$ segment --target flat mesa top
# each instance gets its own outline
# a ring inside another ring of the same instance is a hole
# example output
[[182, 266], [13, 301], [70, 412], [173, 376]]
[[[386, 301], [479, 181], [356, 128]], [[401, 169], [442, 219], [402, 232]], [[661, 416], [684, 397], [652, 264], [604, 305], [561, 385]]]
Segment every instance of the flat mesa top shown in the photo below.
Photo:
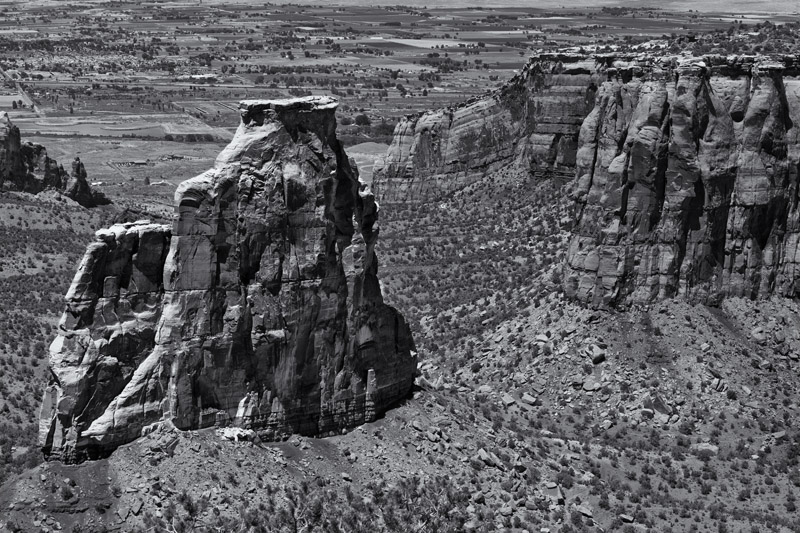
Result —
[[296, 109], [312, 111], [317, 110], [326, 110], [335, 109], [338, 105], [338, 99], [328, 96], [306, 96], [300, 97], [283, 99], [261, 100], [244, 100], [239, 103], [239, 110], [243, 113], [269, 109], [280, 111]]

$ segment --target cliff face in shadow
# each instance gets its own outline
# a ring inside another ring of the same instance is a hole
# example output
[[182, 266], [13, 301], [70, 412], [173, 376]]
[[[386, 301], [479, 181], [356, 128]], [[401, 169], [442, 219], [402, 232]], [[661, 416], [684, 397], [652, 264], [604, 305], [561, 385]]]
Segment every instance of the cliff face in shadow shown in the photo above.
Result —
[[232, 142], [218, 157], [214, 168], [181, 184], [175, 194], [175, 219], [172, 227], [141, 222], [117, 225], [97, 233], [97, 241], [88, 247], [69, 292], [59, 334], [49, 350], [52, 379], [43, 399], [40, 440], [45, 453], [70, 461], [102, 455], [163, 423], [187, 430], [227, 423], [257, 430], [263, 439], [276, 439], [288, 434], [326, 435], [372, 420], [411, 390], [417, 365], [411, 333], [403, 317], [383, 302], [377, 276], [377, 261], [374, 249], [378, 234], [377, 205], [335, 136], [335, 100], [322, 96], [280, 101], [250, 101], [241, 103], [242, 122]]

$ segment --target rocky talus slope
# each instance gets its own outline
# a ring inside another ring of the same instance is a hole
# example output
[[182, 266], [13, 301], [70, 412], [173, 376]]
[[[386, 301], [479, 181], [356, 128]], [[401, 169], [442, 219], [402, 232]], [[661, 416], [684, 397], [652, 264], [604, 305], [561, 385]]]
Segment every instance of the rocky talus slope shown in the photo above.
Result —
[[56, 190], [85, 207], [94, 207], [111, 203], [109, 199], [101, 192], [92, 190], [87, 180], [87, 174], [82, 162], [76, 157], [72, 163], [71, 172], [67, 172], [57, 161], [49, 157], [45, 148], [41, 145], [28, 142], [22, 143], [19, 130], [10, 120], [4, 111], [0, 116], [0, 190], [11, 190], [36, 194], [49, 189]]
[[407, 117], [398, 124], [394, 138], [387, 153], [375, 166], [374, 187], [379, 199], [384, 202], [412, 202], [438, 199], [484, 178], [489, 179], [501, 168], [513, 166], [522, 171], [542, 175], [560, 175], [573, 178], [578, 134], [584, 117], [593, 109], [597, 85], [606, 79], [604, 63], [582, 55], [544, 54], [531, 59], [519, 74], [501, 88], [487, 95], [456, 106]]
[[141, 222], [117, 225], [97, 233], [97, 241], [89, 246], [67, 295], [67, 308], [50, 351], [52, 381], [43, 399], [40, 442], [45, 452], [69, 461], [104, 454], [161, 425], [190, 429], [229, 424], [255, 429], [263, 439], [275, 439], [287, 434], [325, 435], [371, 420], [409, 392], [417, 366], [413, 340], [404, 318], [381, 299], [374, 248], [378, 233], [377, 204], [336, 138], [335, 100], [321, 96], [281, 101], [248, 101], [241, 104], [242, 122], [232, 142], [218, 157], [214, 168], [181, 184], [175, 194], [175, 219], [172, 227]]
[[798, 183], [800, 152], [800, 60], [791, 56], [778, 61], [750, 57], [708, 58], [688, 60], [663, 59], [645, 67], [630, 64], [607, 72], [608, 80], [599, 87], [595, 106], [581, 127], [573, 195], [580, 207], [568, 255], [564, 285], [568, 295], [595, 305], [617, 305], [679, 295], [691, 301], [715, 304], [726, 296], [765, 297], [774, 294], [794, 297], [800, 289]]

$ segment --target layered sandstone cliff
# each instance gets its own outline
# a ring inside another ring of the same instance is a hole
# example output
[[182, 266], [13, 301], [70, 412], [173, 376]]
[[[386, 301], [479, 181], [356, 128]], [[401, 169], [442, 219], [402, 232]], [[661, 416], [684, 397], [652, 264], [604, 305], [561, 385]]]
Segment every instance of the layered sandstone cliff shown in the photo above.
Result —
[[40, 440], [45, 453], [71, 460], [106, 453], [135, 438], [157, 423], [170, 423], [183, 430], [223, 423], [252, 428], [269, 440], [293, 433], [322, 436], [369, 421], [410, 391], [417, 365], [411, 333], [403, 317], [381, 299], [374, 248], [378, 234], [377, 205], [335, 136], [335, 99], [312, 97], [283, 101], [250, 101], [241, 103], [242, 122], [231, 144], [219, 155], [214, 168], [180, 185], [175, 194], [175, 219], [172, 228], [145, 222], [117, 225], [97, 233], [97, 241], [89, 246], [67, 295], [67, 308], [50, 351], [52, 379], [43, 400]]
[[560, 175], [570, 179], [573, 175], [578, 135], [583, 118], [593, 109], [597, 87], [605, 78], [605, 62], [581, 55], [545, 54], [531, 59], [522, 70], [500, 89], [459, 105], [404, 118], [396, 128], [394, 138], [385, 156], [375, 163], [374, 187], [379, 200], [389, 202], [410, 202], [435, 200], [482, 179], [497, 179], [497, 171], [512, 166], [517, 170], [542, 175]]
[[574, 176], [573, 195], [579, 209], [565, 268], [564, 285], [567, 295], [597, 306], [626, 304], [679, 295], [695, 302], [716, 303], [727, 295], [753, 297], [796, 294], [800, 216], [797, 212], [800, 153], [800, 58], [728, 57], [683, 58], [646, 55], [548, 55], [535, 56], [504, 88], [457, 106], [406, 118], [398, 126], [387, 154], [376, 165], [374, 184], [380, 199], [396, 203], [437, 200], [478, 180], [498, 180], [506, 176]]
[[679, 295], [695, 302], [716, 303], [725, 296], [765, 297], [772, 294], [795, 296], [800, 288], [800, 223], [798, 179], [800, 172], [800, 57], [778, 61], [749, 57], [733, 58], [709, 57], [701, 59], [663, 59], [644, 68], [629, 66], [607, 71], [608, 80], [600, 85], [595, 106], [581, 127], [573, 195], [580, 208], [568, 254], [564, 284], [567, 294], [594, 305], [616, 305]]
[[56, 160], [49, 157], [45, 148], [37, 144], [21, 141], [19, 129], [13, 125], [7, 114], [3, 112], [0, 116], [0, 190], [11, 190], [36, 194], [48, 189], [60, 191], [84, 207], [93, 207], [110, 203], [107, 197], [101, 193], [92, 189], [88, 182], [85, 168], [78, 157], [72, 163], [72, 173], [67, 172]]

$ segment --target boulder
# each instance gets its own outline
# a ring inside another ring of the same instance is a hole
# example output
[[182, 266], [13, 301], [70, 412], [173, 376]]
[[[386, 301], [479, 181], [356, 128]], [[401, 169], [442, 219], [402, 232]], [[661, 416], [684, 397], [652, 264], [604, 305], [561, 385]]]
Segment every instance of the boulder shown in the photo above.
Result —
[[667, 415], [672, 415], [672, 409], [662, 397], [658, 394], [650, 394], [644, 398], [643, 403], [644, 407], [651, 409], [659, 413]]
[[500, 460], [495, 453], [489, 452], [482, 448], [477, 451], [476, 459], [482, 462], [488, 466], [497, 468], [501, 470], [505, 470], [505, 468], [501, 460]]
[[758, 326], [752, 329], [750, 333], [752, 340], [756, 343], [760, 345], [766, 344], [767, 338], [767, 334], [763, 327]]
[[695, 443], [690, 446], [690, 450], [698, 453], [701, 452], [709, 453], [714, 455], [718, 454], [719, 450], [718, 446], [708, 443]]
[[222, 438], [226, 440], [236, 441], [237, 442], [241, 440], [252, 440], [255, 436], [255, 432], [252, 430], [235, 427], [229, 427], [216, 430], [218, 435]]
[[523, 403], [530, 405], [535, 405], [536, 401], [536, 398], [526, 392], [520, 398]]
[[561, 505], [565, 504], [565, 496], [560, 486], [552, 482], [547, 482], [545, 487], [540, 490], [544, 496], [549, 499], [554, 503]]
[[585, 381], [582, 386], [583, 390], [589, 392], [593, 392], [602, 388], [602, 385], [598, 382], [591, 379]]
[[501, 399], [503, 404], [507, 409], [517, 403], [516, 402], [516, 401], [510, 394], [506, 393], [504, 393]]

